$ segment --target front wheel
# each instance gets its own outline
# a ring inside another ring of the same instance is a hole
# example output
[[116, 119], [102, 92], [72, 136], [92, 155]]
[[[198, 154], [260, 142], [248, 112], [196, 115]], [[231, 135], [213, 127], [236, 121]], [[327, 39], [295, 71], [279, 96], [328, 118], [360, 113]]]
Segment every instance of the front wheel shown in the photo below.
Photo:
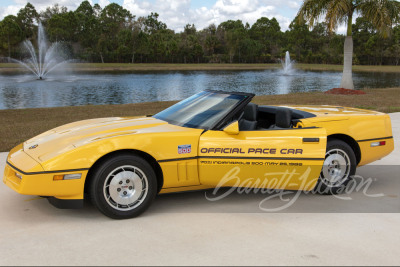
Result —
[[328, 141], [327, 146], [327, 150], [321, 173], [316, 187], [314, 191], [321, 194], [337, 194], [341, 192], [346, 186], [354, 175], [356, 171], [356, 158], [353, 149], [346, 143], [340, 140], [334, 139]]
[[106, 161], [94, 171], [90, 186], [90, 193], [92, 202], [97, 209], [110, 218], [119, 219], [133, 218], [139, 215], [147, 209], [157, 194], [157, 185], [155, 173], [150, 164], [143, 159], [137, 156], [129, 154], [121, 154], [111, 158]]

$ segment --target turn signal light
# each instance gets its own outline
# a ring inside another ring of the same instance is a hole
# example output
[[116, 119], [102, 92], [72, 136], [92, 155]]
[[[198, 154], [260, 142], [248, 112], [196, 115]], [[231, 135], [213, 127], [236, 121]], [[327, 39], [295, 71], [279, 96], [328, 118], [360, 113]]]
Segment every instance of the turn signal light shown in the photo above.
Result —
[[54, 182], [55, 181], [63, 180], [64, 179], [64, 175], [55, 175], [53, 178]]
[[53, 177], [53, 181], [68, 180], [80, 179], [81, 178], [81, 174], [68, 174], [64, 175], [54, 175]]
[[377, 147], [386, 145], [386, 141], [381, 141], [379, 142], [375, 142], [371, 143], [371, 147]]

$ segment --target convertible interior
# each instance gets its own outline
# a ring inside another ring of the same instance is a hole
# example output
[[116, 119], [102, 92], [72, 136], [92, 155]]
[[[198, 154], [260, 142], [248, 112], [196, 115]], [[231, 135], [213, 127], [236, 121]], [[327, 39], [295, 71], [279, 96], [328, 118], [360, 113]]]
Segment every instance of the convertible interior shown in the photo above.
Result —
[[299, 119], [315, 117], [314, 114], [284, 107], [270, 106], [259, 106], [253, 103], [249, 103], [239, 117], [239, 129], [242, 131], [272, 130], [288, 129], [293, 128], [294, 122]]

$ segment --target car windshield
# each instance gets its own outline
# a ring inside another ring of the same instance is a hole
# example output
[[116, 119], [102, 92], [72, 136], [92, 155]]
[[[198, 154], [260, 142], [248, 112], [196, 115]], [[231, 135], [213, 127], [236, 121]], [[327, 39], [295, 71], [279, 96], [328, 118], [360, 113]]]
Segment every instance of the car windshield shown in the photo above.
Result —
[[159, 113], [153, 116], [155, 118], [166, 121], [172, 124], [179, 126], [194, 128], [204, 129], [208, 130], [215, 126], [219, 122], [244, 100], [249, 97], [247, 95], [223, 93], [217, 92], [205, 91], [197, 94], [182, 101]]

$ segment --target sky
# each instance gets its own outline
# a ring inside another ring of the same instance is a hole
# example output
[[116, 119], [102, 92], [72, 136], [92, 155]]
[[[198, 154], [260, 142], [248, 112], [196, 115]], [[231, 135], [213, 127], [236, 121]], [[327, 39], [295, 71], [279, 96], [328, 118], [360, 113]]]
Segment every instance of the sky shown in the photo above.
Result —
[[[137, 17], [142, 16], [147, 16], [152, 12], [156, 12], [160, 15], [159, 19], [168, 25], [168, 27], [178, 32], [182, 31], [186, 24], [195, 24], [196, 28], [200, 30], [213, 23], [217, 25], [226, 20], [241, 20], [245, 23], [248, 22], [251, 26], [260, 17], [276, 18], [280, 24], [282, 30], [285, 31], [295, 16], [303, 0], [88, 0], [93, 4], [97, 3], [103, 7], [112, 2], [118, 3], [128, 10]], [[57, 3], [62, 6], [66, 6], [70, 10], [75, 10], [83, 0], [29, 0], [39, 12], [50, 6], [52, 6]], [[0, 0], [0, 19], [10, 14], [16, 15], [19, 9], [26, 5], [27, 0]], [[345, 31], [344, 27], [339, 27], [338, 32], [341, 33]]]

